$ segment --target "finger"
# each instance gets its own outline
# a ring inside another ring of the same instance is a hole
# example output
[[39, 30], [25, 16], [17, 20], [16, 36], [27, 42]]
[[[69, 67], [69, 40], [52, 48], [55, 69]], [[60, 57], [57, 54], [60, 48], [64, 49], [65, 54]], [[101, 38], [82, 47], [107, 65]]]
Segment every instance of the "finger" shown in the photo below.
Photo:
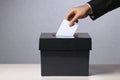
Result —
[[70, 21], [72, 18], [74, 14], [73, 10], [71, 10], [71, 12], [70, 10], [66, 16], [66, 20]]
[[71, 26], [75, 23], [73, 22], [76, 22], [78, 17], [77, 16], [73, 16], [75, 17], [71, 20], [69, 25]]

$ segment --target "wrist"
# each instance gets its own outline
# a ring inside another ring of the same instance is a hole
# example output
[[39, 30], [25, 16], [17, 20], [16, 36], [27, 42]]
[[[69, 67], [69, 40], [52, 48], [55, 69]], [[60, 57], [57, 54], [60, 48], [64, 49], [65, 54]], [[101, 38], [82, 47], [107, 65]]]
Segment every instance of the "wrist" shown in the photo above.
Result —
[[87, 3], [83, 6], [86, 6], [86, 10], [87, 9], [89, 14], [92, 14], [93, 13], [92, 10], [91, 6]]

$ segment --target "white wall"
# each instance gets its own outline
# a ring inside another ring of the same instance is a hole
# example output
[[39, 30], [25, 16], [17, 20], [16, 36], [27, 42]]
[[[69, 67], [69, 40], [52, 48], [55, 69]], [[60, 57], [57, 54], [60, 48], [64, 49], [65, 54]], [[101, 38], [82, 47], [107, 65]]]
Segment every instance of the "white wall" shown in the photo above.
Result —
[[[39, 42], [39, 37], [41, 32], [56, 32], [59, 27], [60, 24], [64, 18], [69, 9], [75, 6], [81, 5], [85, 3], [90, 0], [0, 0], [0, 63], [40, 63], [40, 56], [38, 48]], [[90, 59], [90, 63], [93, 64], [120, 64], [120, 14], [120, 8], [119, 8], [115, 10], [109, 13], [108, 13], [95, 21], [92, 21], [89, 17], [83, 20], [79, 20], [79, 27], [77, 31], [78, 32], [85, 32], [89, 33], [92, 38], [93, 44], [93, 49], [91, 52]]]

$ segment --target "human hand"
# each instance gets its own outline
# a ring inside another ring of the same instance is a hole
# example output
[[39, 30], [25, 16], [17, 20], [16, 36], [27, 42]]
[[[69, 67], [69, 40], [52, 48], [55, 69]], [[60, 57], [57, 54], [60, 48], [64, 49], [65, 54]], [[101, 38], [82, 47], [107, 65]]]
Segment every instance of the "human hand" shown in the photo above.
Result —
[[68, 25], [72, 26], [76, 21], [77, 23], [79, 18], [80, 19], [84, 18], [88, 16], [90, 12], [90, 7], [86, 4], [84, 5], [72, 8], [67, 14], [66, 16], [66, 20], [70, 21], [70, 24]]

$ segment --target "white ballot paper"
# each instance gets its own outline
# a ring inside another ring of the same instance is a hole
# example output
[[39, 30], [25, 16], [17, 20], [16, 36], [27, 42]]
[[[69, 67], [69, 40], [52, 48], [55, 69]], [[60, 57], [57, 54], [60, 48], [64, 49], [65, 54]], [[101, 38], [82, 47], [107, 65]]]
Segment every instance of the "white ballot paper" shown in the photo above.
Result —
[[59, 28], [56, 34], [56, 37], [71, 37], [75, 38], [73, 37], [77, 29], [78, 25], [79, 24], [74, 24], [74, 25], [70, 27], [69, 25], [69, 21], [68, 21], [65, 19], [64, 19]]

